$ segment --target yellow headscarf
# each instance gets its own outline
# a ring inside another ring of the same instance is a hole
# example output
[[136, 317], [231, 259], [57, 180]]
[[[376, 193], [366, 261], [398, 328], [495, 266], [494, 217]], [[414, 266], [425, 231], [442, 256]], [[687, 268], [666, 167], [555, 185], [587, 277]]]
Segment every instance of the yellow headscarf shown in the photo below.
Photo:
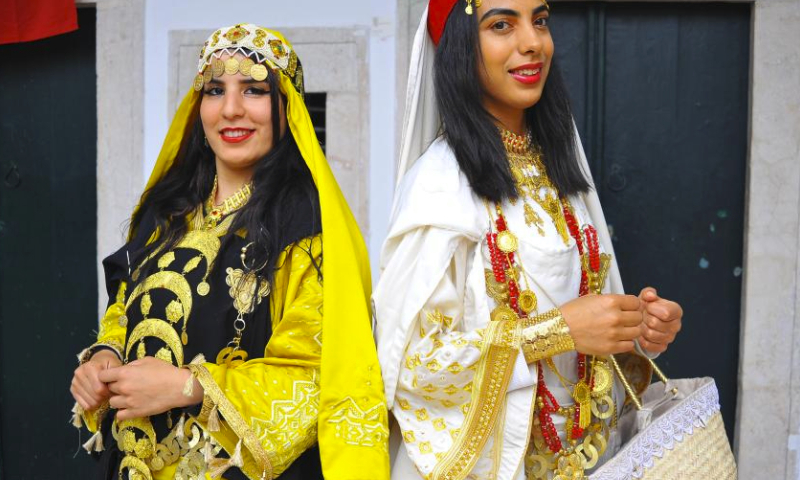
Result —
[[[263, 64], [279, 77], [280, 90], [287, 98], [286, 115], [288, 126], [311, 173], [318, 190], [322, 221], [324, 262], [322, 347], [318, 433], [323, 472], [326, 479], [389, 479], [387, 412], [381, 376], [371, 329], [369, 302], [371, 285], [367, 251], [356, 222], [322, 152], [303, 98], [302, 68], [293, 47], [280, 33], [250, 24], [240, 24], [215, 31], [203, 47], [193, 89], [186, 95], [174, 117], [147, 185], [148, 190], [164, 177], [188, 136], [203, 83], [221, 67], [219, 57], [224, 52], [229, 54], [242, 53], [252, 59], [256, 65]], [[348, 427], [371, 437], [361, 444], [373, 444], [370, 448], [346, 443], [341, 438], [342, 418]]]

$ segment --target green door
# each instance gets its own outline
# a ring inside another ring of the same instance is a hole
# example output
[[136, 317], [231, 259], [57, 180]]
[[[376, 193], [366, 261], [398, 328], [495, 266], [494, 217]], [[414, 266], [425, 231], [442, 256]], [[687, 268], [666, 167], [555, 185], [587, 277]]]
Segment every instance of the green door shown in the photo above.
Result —
[[34, 42], [0, 46], [0, 250], [0, 480], [83, 479], [93, 462], [79, 446], [88, 439], [69, 424], [72, 404], [69, 387], [78, 352], [92, 342], [92, 333], [97, 327], [96, 190], [96, 152], [97, 136], [95, 46], [95, 9], [79, 9], [79, 31]]
[[571, 93], [577, 123], [607, 217], [626, 290], [637, 294], [646, 284], [658, 287], [661, 295], [680, 302], [685, 309], [684, 327], [677, 341], [659, 361], [669, 377], [713, 376], [719, 388], [723, 415], [728, 433], [732, 438], [736, 406], [743, 251], [746, 158], [748, 147], [748, 113], [751, 5], [726, 3], [703, 3], [553, 2], [552, 28], [559, 59]]

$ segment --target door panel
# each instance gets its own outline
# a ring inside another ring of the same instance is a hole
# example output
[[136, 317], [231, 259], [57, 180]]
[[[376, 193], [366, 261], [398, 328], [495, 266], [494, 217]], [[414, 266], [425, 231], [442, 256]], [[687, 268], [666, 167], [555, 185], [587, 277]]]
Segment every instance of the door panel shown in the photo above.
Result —
[[83, 478], [93, 462], [79, 446], [83, 439], [68, 422], [73, 403], [69, 389], [78, 351], [92, 343], [92, 332], [97, 329], [96, 230], [96, 148], [97, 140], [95, 50], [95, 9], [80, 8], [79, 31], [33, 42], [0, 46], [0, 104], [4, 110], [0, 120], [0, 164], [3, 176], [14, 170], [12, 181], [0, 180], [0, 382], [0, 478], [10, 480], [24, 479]]
[[750, 43], [750, 6], [719, 3], [700, 4], [612, 3], [581, 2], [553, 4], [553, 34], [575, 108], [575, 115], [605, 210], [626, 290], [634, 294], [647, 285], [655, 286], [664, 297], [679, 301], [685, 310], [684, 327], [677, 341], [659, 361], [668, 375], [675, 377], [714, 376], [720, 391], [723, 416], [729, 436], [733, 434], [736, 403], [743, 247]]

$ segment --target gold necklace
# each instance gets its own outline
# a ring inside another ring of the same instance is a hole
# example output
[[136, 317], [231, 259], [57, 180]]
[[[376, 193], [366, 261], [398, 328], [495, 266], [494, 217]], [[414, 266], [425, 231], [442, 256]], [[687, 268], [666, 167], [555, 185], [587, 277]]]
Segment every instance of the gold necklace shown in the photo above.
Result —
[[218, 177], [215, 175], [213, 187], [210, 195], [205, 203], [204, 229], [210, 229], [215, 228], [222, 218], [243, 207], [251, 197], [252, 193], [252, 184], [248, 183], [244, 185], [237, 191], [226, 199], [220, 204], [214, 206], [214, 200], [216, 196], [218, 187]]
[[[540, 149], [532, 146], [530, 136], [519, 135], [504, 129], [501, 135], [514, 180], [518, 191], [523, 200], [525, 222], [530, 227], [535, 227], [540, 235], [544, 236], [545, 232], [543, 228], [544, 221], [527, 200], [532, 200], [540, 206], [551, 219], [565, 246], [569, 244], [569, 236], [568, 229], [557, 189], [546, 174], [546, 170]], [[512, 200], [512, 205], [517, 202]]]

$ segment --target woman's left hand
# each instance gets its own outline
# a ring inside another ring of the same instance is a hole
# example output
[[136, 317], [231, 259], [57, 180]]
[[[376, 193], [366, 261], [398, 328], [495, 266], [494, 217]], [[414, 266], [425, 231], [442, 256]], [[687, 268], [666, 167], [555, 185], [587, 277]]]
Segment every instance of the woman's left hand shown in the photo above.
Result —
[[184, 387], [191, 374], [188, 369], [180, 369], [162, 360], [152, 357], [145, 357], [122, 366], [103, 370], [99, 375], [100, 381], [106, 383], [111, 393], [109, 405], [117, 410], [116, 420], [125, 420], [155, 415], [172, 409], [201, 403], [203, 396], [203, 390], [196, 379], [192, 379], [194, 383], [192, 396], [188, 397], [183, 394]]
[[638, 339], [640, 346], [645, 350], [652, 353], [661, 353], [666, 351], [668, 345], [673, 342], [682, 325], [683, 310], [679, 304], [659, 297], [656, 290], [651, 287], [646, 287], [641, 292], [639, 296], [643, 310], [643, 322], [641, 326], [641, 334]]

